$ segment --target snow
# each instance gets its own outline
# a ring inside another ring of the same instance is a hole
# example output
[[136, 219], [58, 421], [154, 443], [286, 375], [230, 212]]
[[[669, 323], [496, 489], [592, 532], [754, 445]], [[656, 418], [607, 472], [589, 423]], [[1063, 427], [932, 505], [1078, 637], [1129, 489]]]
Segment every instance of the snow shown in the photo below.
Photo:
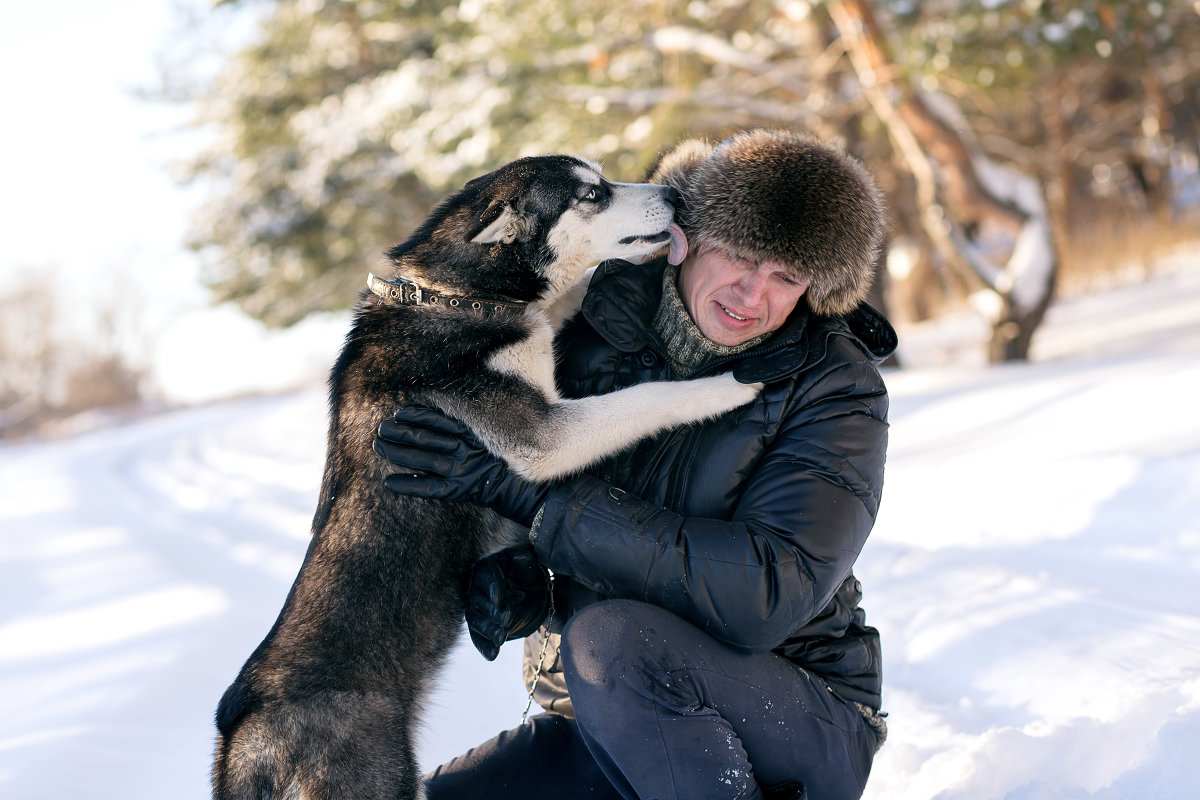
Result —
[[[869, 619], [883, 633], [889, 741], [876, 759], [868, 799], [1195, 798], [1200, 779], [1200, 422], [1194, 410], [1200, 379], [1200, 270], [1191, 268], [1053, 307], [1030, 364], [991, 367], [948, 360], [972, 344], [945, 338], [983, 332], [945, 324], [902, 332], [910, 368], [887, 375], [893, 404], [887, 487], [879, 523], [858, 564]], [[276, 615], [305, 550], [322, 466], [326, 420], [323, 387], [191, 408], [58, 441], [0, 447], [0, 796], [7, 798], [206, 798], [215, 702]], [[429, 767], [518, 722], [524, 705], [517, 646], [509, 644], [490, 665], [461, 643], [428, 710], [420, 758]]]

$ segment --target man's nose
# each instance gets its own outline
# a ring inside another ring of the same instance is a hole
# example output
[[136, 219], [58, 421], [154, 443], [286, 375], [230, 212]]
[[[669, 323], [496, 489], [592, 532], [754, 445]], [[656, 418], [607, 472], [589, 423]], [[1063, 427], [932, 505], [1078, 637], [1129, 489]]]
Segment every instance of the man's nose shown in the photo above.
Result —
[[768, 276], [758, 269], [752, 269], [745, 272], [739, 281], [738, 285], [743, 301], [748, 305], [755, 305], [761, 302], [766, 293], [768, 284]]

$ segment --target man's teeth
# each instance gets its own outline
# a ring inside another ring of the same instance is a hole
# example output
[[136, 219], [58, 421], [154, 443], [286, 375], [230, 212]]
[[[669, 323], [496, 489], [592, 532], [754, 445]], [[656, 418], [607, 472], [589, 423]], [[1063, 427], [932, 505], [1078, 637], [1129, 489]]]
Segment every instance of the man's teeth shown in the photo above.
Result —
[[722, 310], [729, 316], [737, 320], [742, 321], [746, 321], [747, 318], [736, 315], [727, 308], [721, 305]]

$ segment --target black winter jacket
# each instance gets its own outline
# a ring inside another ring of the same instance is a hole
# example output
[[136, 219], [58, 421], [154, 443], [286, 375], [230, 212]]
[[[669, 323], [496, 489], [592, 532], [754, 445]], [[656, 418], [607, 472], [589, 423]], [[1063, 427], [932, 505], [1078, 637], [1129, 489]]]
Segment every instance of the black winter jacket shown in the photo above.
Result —
[[[875, 362], [895, 350], [895, 333], [884, 318], [864, 304], [844, 320], [815, 316], [802, 301], [780, 332], [752, 350], [710, 366], [703, 375], [732, 369], [741, 381], [766, 383], [756, 401], [708, 423], [675, 429], [644, 441], [552, 491], [536, 528], [535, 551], [556, 578], [556, 630], [579, 606], [603, 597], [637, 599], [661, 606], [692, 622], [719, 640], [750, 651], [773, 651], [820, 676], [835, 693], [878, 710], [882, 701], [878, 632], [866, 624], [852, 567], [875, 521], [883, 482], [889, 400]], [[640, 266], [611, 261], [598, 268], [580, 313], [559, 336], [557, 377], [564, 396], [601, 394], [645, 381], [671, 379], [671, 365], [651, 324], [660, 300], [663, 262]], [[571, 713], [557, 658], [555, 634], [535, 697], [547, 709]], [[536, 662], [543, 632], [526, 640], [526, 678]]]

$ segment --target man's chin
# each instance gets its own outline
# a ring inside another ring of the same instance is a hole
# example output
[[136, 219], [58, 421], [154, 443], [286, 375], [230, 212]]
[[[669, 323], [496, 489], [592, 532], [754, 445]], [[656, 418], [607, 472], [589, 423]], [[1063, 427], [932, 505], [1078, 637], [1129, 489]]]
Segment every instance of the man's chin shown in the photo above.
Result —
[[729, 347], [735, 347], [755, 338], [758, 334], [755, 329], [739, 330], [731, 330], [725, 327], [708, 326], [708, 330], [700, 329], [707, 339], [719, 345]]

